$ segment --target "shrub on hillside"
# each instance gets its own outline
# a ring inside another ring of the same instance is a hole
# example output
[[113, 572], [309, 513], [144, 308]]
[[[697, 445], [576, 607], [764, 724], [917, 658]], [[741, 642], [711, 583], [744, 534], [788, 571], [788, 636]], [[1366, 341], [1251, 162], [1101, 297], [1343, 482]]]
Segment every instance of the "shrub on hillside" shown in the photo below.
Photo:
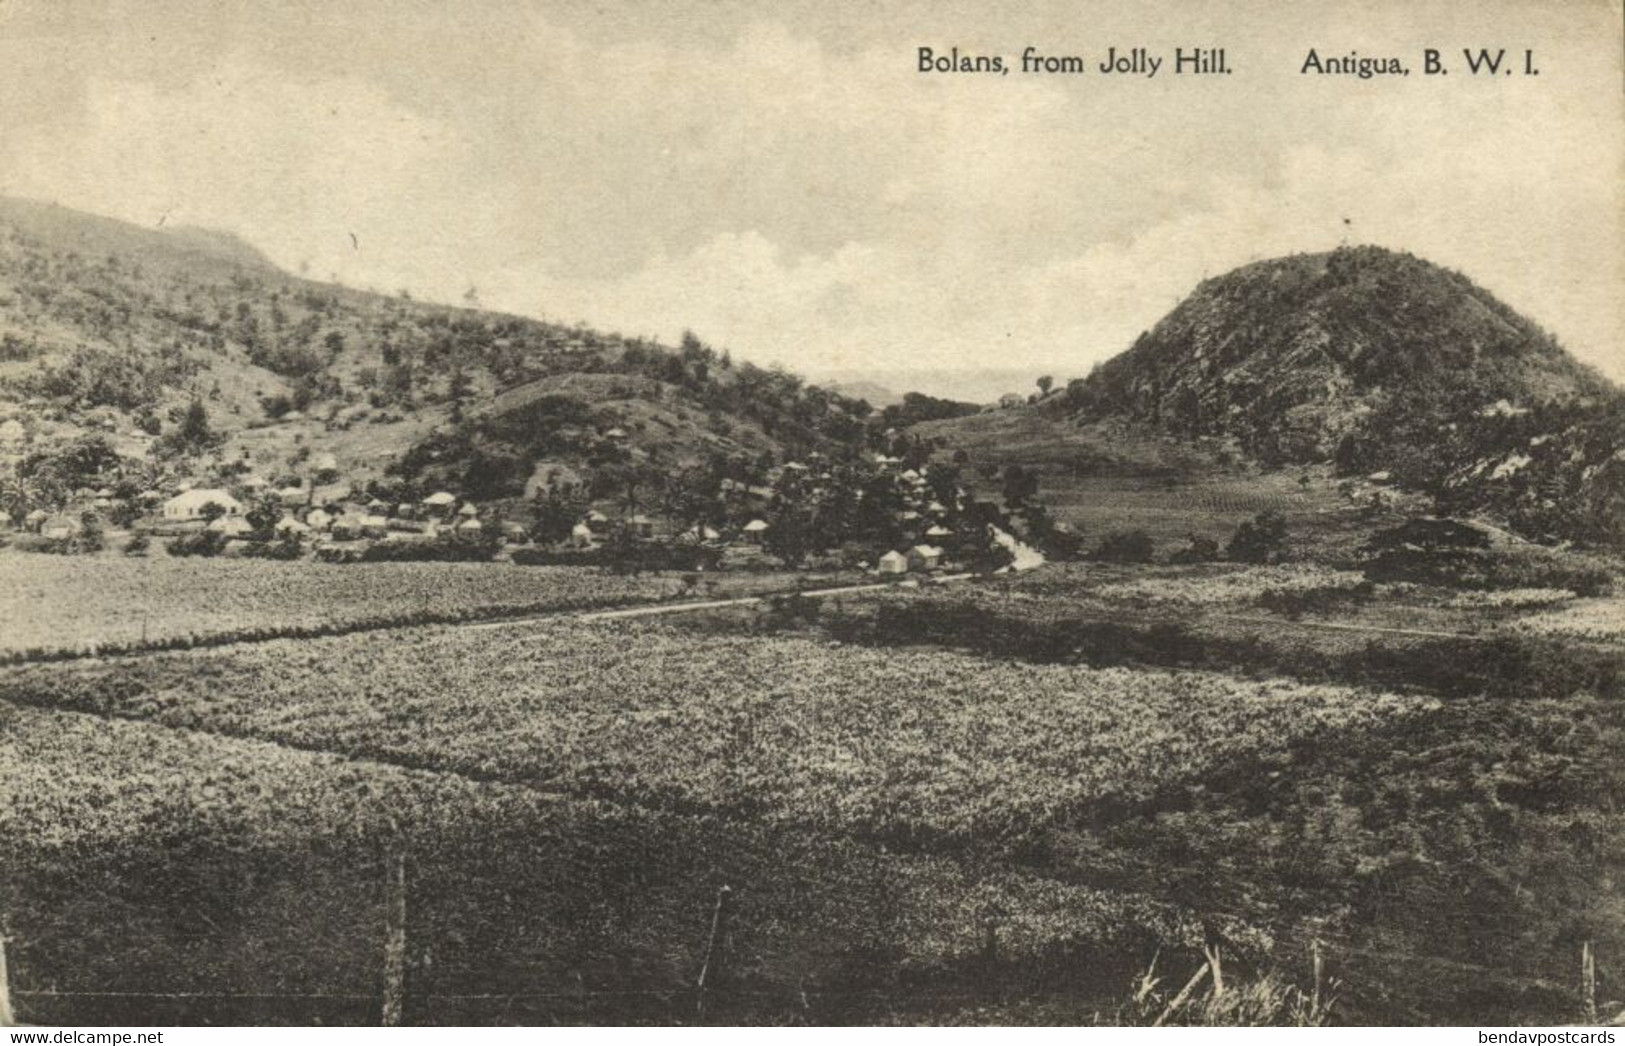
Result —
[[167, 547], [168, 554], [172, 556], [185, 557], [211, 557], [219, 555], [224, 549], [228, 540], [219, 533], [204, 530], [189, 534], [182, 535], [172, 540]]
[[1155, 551], [1154, 543], [1147, 531], [1137, 529], [1125, 531], [1114, 531], [1104, 536], [1095, 551], [1094, 558], [1103, 562], [1126, 563], [1148, 563], [1152, 561]]
[[1307, 588], [1273, 588], [1265, 590], [1258, 598], [1259, 606], [1296, 620], [1305, 614], [1324, 614], [1350, 604], [1367, 602], [1374, 596], [1375, 586], [1369, 579], [1351, 586], [1341, 585], [1326, 585]]
[[1243, 522], [1234, 533], [1226, 547], [1226, 558], [1234, 561], [1252, 563], [1275, 563], [1284, 558], [1286, 550], [1287, 528], [1285, 518], [1273, 510], [1267, 510], [1257, 515], [1253, 520]]
[[1502, 550], [1401, 548], [1381, 551], [1365, 564], [1365, 575], [1378, 583], [1402, 581], [1481, 590], [1524, 589], [1563, 589], [1585, 597], [1608, 595], [1614, 588], [1614, 572], [1602, 561], [1575, 553], [1556, 553], [1543, 549], [1508, 549]]
[[1176, 564], [1189, 564], [1213, 562], [1222, 558], [1219, 544], [1215, 539], [1205, 536], [1192, 534], [1186, 547], [1175, 552], [1170, 558], [1170, 562]]

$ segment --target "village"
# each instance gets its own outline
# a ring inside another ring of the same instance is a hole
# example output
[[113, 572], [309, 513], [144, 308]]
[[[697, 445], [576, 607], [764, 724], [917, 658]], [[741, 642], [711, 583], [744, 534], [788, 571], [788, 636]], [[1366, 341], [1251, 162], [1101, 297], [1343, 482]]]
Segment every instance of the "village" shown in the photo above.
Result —
[[309, 454], [298, 471], [271, 478], [243, 466], [213, 466], [197, 478], [170, 478], [143, 487], [115, 457], [99, 467], [100, 486], [76, 486], [55, 511], [40, 507], [7, 518], [9, 545], [23, 552], [250, 557], [351, 562], [422, 560], [507, 561], [522, 564], [713, 570], [846, 569], [890, 577], [963, 568], [997, 569], [1022, 545], [1010, 534], [1026, 522], [965, 494], [955, 467], [876, 452], [837, 463], [814, 451], [804, 462], [691, 470], [678, 477], [643, 471], [615, 496], [588, 497], [616, 479], [591, 484], [581, 470], [549, 468], [545, 481], [527, 486], [527, 496], [482, 503], [453, 488], [418, 492], [375, 480], [349, 481], [334, 453]]

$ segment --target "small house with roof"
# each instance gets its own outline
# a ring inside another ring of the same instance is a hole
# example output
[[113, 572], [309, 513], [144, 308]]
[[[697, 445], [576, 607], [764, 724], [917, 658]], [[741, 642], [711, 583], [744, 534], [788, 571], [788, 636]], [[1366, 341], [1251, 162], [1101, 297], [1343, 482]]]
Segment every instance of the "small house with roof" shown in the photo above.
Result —
[[885, 575], [899, 575], [906, 574], [910, 567], [909, 557], [900, 552], [893, 550], [886, 553], [879, 558], [876, 568], [878, 573]]
[[222, 488], [195, 488], [178, 494], [164, 503], [162, 513], [166, 520], [180, 522], [203, 519], [210, 505], [218, 506], [226, 516], [240, 516], [244, 510], [243, 504]]

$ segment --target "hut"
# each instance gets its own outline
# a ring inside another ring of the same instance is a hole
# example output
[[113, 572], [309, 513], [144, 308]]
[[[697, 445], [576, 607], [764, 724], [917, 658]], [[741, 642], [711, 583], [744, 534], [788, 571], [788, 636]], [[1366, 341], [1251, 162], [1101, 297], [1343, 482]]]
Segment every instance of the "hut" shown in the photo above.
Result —
[[910, 568], [916, 570], [931, 570], [939, 567], [942, 550], [934, 546], [924, 544], [920, 544], [909, 549], [906, 556]]
[[908, 572], [910, 565], [909, 558], [902, 553], [894, 550], [886, 553], [879, 558], [877, 565], [877, 572], [883, 575], [900, 575]]

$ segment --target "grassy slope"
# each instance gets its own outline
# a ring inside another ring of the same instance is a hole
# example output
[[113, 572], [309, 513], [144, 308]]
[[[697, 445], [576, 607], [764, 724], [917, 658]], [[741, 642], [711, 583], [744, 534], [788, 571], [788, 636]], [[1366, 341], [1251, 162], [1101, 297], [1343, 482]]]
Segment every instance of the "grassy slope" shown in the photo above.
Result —
[[[630, 431], [632, 446], [658, 446], [665, 461], [694, 462], [716, 452], [749, 456], [780, 446], [752, 417], [729, 415], [726, 435], [711, 431], [706, 412], [683, 388], [660, 381], [593, 373], [618, 359], [635, 339], [505, 315], [427, 304], [300, 278], [278, 271], [237, 241], [151, 230], [47, 205], [0, 198], [0, 332], [28, 346], [27, 358], [0, 362], [0, 378], [19, 378], [47, 366], [63, 366], [80, 346], [110, 353], [156, 375], [164, 363], [180, 369], [163, 379], [154, 401], [159, 416], [195, 396], [203, 396], [215, 427], [231, 437], [222, 453], [229, 461], [244, 455], [260, 471], [280, 472], [298, 448], [334, 453], [350, 480], [373, 478], [394, 458], [450, 418], [450, 377], [459, 367], [470, 383], [468, 409], [477, 411], [503, 387], [523, 385], [535, 391], [578, 396]], [[321, 363], [315, 373], [339, 384], [339, 396], [324, 395], [303, 419], [269, 423], [258, 397], [289, 394], [294, 376], [249, 359], [255, 341], [279, 351], [310, 353]], [[0, 388], [0, 417], [18, 416], [41, 444], [88, 430], [93, 412], [82, 404], [20, 406]], [[328, 423], [335, 409], [362, 410], [389, 370], [386, 344], [414, 367], [413, 398]], [[151, 441], [134, 426], [134, 410], [110, 412], [118, 444], [123, 452], [139, 456]], [[708, 380], [720, 389], [734, 378], [718, 367]], [[324, 345], [329, 335], [341, 336], [345, 348], [333, 355]]]
[[[1357, 504], [1375, 488], [1360, 483], [1346, 496], [1322, 468], [1263, 471], [1246, 466], [1234, 448], [1219, 440], [1184, 441], [1132, 424], [1108, 422], [1081, 425], [1066, 415], [1058, 399], [1037, 404], [985, 412], [959, 419], [922, 423], [909, 430], [923, 439], [941, 439], [946, 445], [937, 455], [944, 460], [962, 448], [970, 457], [965, 484], [979, 497], [998, 500], [1001, 481], [982, 474], [983, 465], [1000, 471], [1013, 464], [1040, 474], [1039, 498], [1059, 520], [1076, 527], [1091, 546], [1106, 532], [1135, 529], [1148, 531], [1163, 556], [1185, 545], [1192, 533], [1224, 541], [1240, 523], [1267, 509], [1285, 514], [1303, 552], [1327, 559], [1347, 554], [1388, 518], [1365, 519]], [[1387, 493], [1397, 508], [1410, 501]]]

